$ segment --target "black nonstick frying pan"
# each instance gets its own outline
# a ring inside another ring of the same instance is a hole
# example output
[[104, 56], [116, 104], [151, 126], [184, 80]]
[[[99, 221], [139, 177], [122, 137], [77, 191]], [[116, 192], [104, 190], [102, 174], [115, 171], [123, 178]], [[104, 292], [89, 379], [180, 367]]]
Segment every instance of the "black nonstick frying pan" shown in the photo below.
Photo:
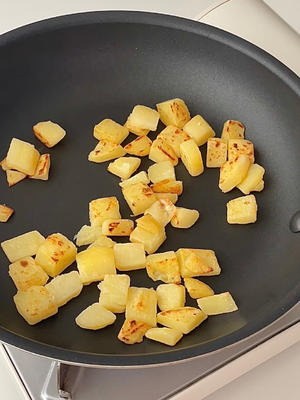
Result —
[[[217, 350], [243, 339], [268, 325], [294, 305], [300, 299], [300, 234], [292, 233], [289, 227], [291, 216], [300, 209], [300, 86], [298, 78], [286, 67], [266, 53], [245, 41], [218, 29], [191, 21], [164, 15], [133, 12], [95, 12], [51, 19], [15, 30], [0, 36], [0, 157], [4, 157], [13, 136], [35, 144], [42, 153], [48, 150], [33, 137], [32, 125], [38, 121], [51, 119], [67, 129], [67, 137], [50, 151], [52, 162], [49, 182], [26, 180], [9, 189], [2, 171], [0, 182], [0, 200], [17, 210], [12, 219], [0, 227], [0, 241], [37, 229], [44, 235], [60, 231], [71, 239], [82, 225], [88, 223], [88, 202], [93, 199], [115, 194], [120, 201], [122, 215], [127, 218], [130, 213], [118, 186], [119, 179], [106, 171], [106, 165], [87, 162], [87, 154], [96, 144], [92, 134], [94, 125], [107, 116], [123, 124], [135, 103], [152, 107], [159, 102], [175, 97], [184, 99], [193, 115], [202, 114], [219, 134], [226, 119], [238, 119], [246, 125], [246, 137], [255, 143], [256, 160], [266, 168], [265, 191], [256, 195], [259, 209], [257, 223], [244, 226], [229, 226], [226, 221], [226, 202], [242, 194], [236, 189], [225, 195], [218, 189], [218, 169], [206, 169], [203, 175], [192, 179], [181, 164], [176, 168], [177, 178], [184, 181], [184, 192], [177, 205], [199, 209], [201, 215], [198, 223], [188, 231], [167, 227], [167, 240], [158, 251], [176, 250], [181, 247], [209, 248], [215, 250], [222, 268], [221, 276], [204, 278], [218, 293], [230, 290], [239, 307], [239, 312], [212, 317], [172, 348], [145, 339], [141, 344], [128, 346], [116, 339], [124, 316], [118, 316], [116, 324], [99, 331], [86, 331], [76, 326], [74, 320], [80, 311], [98, 299], [98, 290], [95, 283], [85, 287], [81, 295], [60, 309], [58, 314], [34, 326], [29, 326], [16, 311], [12, 298], [16, 290], [8, 275], [8, 259], [0, 252], [0, 337], [2, 341], [35, 353], [68, 362], [96, 365], [118, 366], [149, 365], [182, 360]], [[158, 286], [147, 278], [145, 271], [130, 272], [133, 286]], [[143, 160], [140, 171], [148, 167], [150, 160]], [[205, 145], [201, 149], [205, 158]], [[196, 305], [191, 299], [187, 304]]]

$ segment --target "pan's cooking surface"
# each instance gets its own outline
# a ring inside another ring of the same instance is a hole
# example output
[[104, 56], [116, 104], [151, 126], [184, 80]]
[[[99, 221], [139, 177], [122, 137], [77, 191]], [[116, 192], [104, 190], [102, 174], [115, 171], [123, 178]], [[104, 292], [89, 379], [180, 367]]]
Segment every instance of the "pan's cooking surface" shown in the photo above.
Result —
[[[135, 103], [153, 106], [158, 102], [174, 97], [181, 97], [186, 101], [192, 114], [201, 113], [219, 134], [225, 119], [239, 119], [247, 126], [246, 136], [255, 143], [257, 161], [266, 168], [266, 190], [257, 195], [259, 218], [256, 224], [245, 226], [229, 226], [226, 221], [226, 201], [241, 195], [237, 189], [225, 195], [218, 188], [218, 169], [206, 169], [204, 174], [196, 178], [191, 178], [180, 164], [176, 169], [178, 179], [184, 180], [184, 192], [177, 204], [199, 210], [201, 215], [198, 223], [191, 229], [183, 231], [167, 227], [167, 240], [159, 251], [175, 250], [180, 247], [212, 248], [216, 251], [222, 270], [221, 276], [202, 279], [219, 292], [230, 290], [239, 305], [239, 311], [228, 315], [212, 317], [173, 348], [145, 340], [140, 345], [126, 346], [115, 338], [124, 318], [119, 316], [115, 325], [96, 332], [82, 330], [74, 324], [74, 318], [85, 307], [98, 299], [96, 284], [85, 287], [81, 295], [59, 310], [57, 315], [33, 327], [28, 326], [16, 312], [12, 299], [15, 289], [7, 274], [8, 262], [2, 252], [0, 256], [0, 339], [38, 353], [69, 361], [113, 365], [147, 364], [178, 360], [221, 348], [262, 328], [292, 306], [299, 298], [299, 282], [300, 236], [289, 231], [289, 219], [300, 207], [299, 87], [295, 76], [269, 56], [245, 42], [208, 26], [176, 18], [151, 14], [118, 13], [95, 13], [59, 18], [20, 29], [0, 38], [0, 140], [1, 158], [5, 155], [12, 136], [34, 143], [41, 152], [49, 151], [33, 137], [32, 126], [37, 121], [50, 119], [62, 125], [67, 131], [67, 137], [50, 151], [52, 161], [50, 181], [27, 180], [9, 189], [3, 173], [0, 182], [1, 201], [15, 208], [16, 213], [9, 223], [1, 225], [0, 241], [36, 228], [45, 235], [59, 231], [71, 238], [83, 224], [88, 223], [88, 201], [98, 197], [115, 195], [120, 199], [122, 216], [129, 217], [129, 210], [122, 197], [117, 178], [106, 171], [107, 165], [87, 162], [87, 154], [95, 144], [92, 134], [94, 124], [107, 117], [123, 123]], [[133, 286], [158, 286], [146, 277], [145, 271], [130, 273]], [[140, 171], [150, 164], [144, 159]]]

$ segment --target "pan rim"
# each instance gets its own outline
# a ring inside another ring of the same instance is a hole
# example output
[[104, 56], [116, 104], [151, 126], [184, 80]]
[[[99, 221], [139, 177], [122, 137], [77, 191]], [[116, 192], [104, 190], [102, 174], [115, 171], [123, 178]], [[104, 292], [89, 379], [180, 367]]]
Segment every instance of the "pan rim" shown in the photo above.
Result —
[[[185, 31], [209, 38], [226, 45], [250, 57], [273, 73], [300, 97], [300, 81], [296, 74], [274, 57], [247, 41], [215, 27], [187, 19], [163, 14], [132, 11], [94, 11], [67, 15], [51, 18], [17, 28], [0, 36], [0, 50], [8, 44], [34, 35], [59, 29], [101, 23], [124, 23], [150, 25]], [[270, 317], [262, 316], [249, 326], [248, 324], [232, 333], [204, 344], [184, 349], [174, 349], [160, 353], [156, 353], [144, 355], [114, 355], [87, 353], [65, 349], [29, 339], [8, 331], [0, 326], [0, 341], [30, 352], [53, 359], [60, 360], [68, 363], [107, 367], [131, 367], [169, 364], [206, 355], [242, 341], [265, 328], [294, 306], [300, 299], [300, 282], [295, 286], [281, 301], [276, 312]]]

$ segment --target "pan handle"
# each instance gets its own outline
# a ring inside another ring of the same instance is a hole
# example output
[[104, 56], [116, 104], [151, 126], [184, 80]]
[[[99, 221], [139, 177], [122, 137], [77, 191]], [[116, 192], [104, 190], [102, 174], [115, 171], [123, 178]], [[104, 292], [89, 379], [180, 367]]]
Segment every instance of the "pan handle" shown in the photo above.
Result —
[[300, 211], [297, 211], [292, 217], [290, 221], [290, 230], [294, 233], [300, 232]]

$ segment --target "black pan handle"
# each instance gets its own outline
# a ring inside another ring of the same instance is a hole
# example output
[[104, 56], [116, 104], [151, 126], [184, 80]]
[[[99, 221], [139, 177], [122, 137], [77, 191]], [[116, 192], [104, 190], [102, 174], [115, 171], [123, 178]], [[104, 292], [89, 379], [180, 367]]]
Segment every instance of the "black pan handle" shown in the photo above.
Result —
[[300, 211], [297, 211], [292, 217], [290, 221], [290, 228], [293, 233], [295, 233], [300, 232]]

